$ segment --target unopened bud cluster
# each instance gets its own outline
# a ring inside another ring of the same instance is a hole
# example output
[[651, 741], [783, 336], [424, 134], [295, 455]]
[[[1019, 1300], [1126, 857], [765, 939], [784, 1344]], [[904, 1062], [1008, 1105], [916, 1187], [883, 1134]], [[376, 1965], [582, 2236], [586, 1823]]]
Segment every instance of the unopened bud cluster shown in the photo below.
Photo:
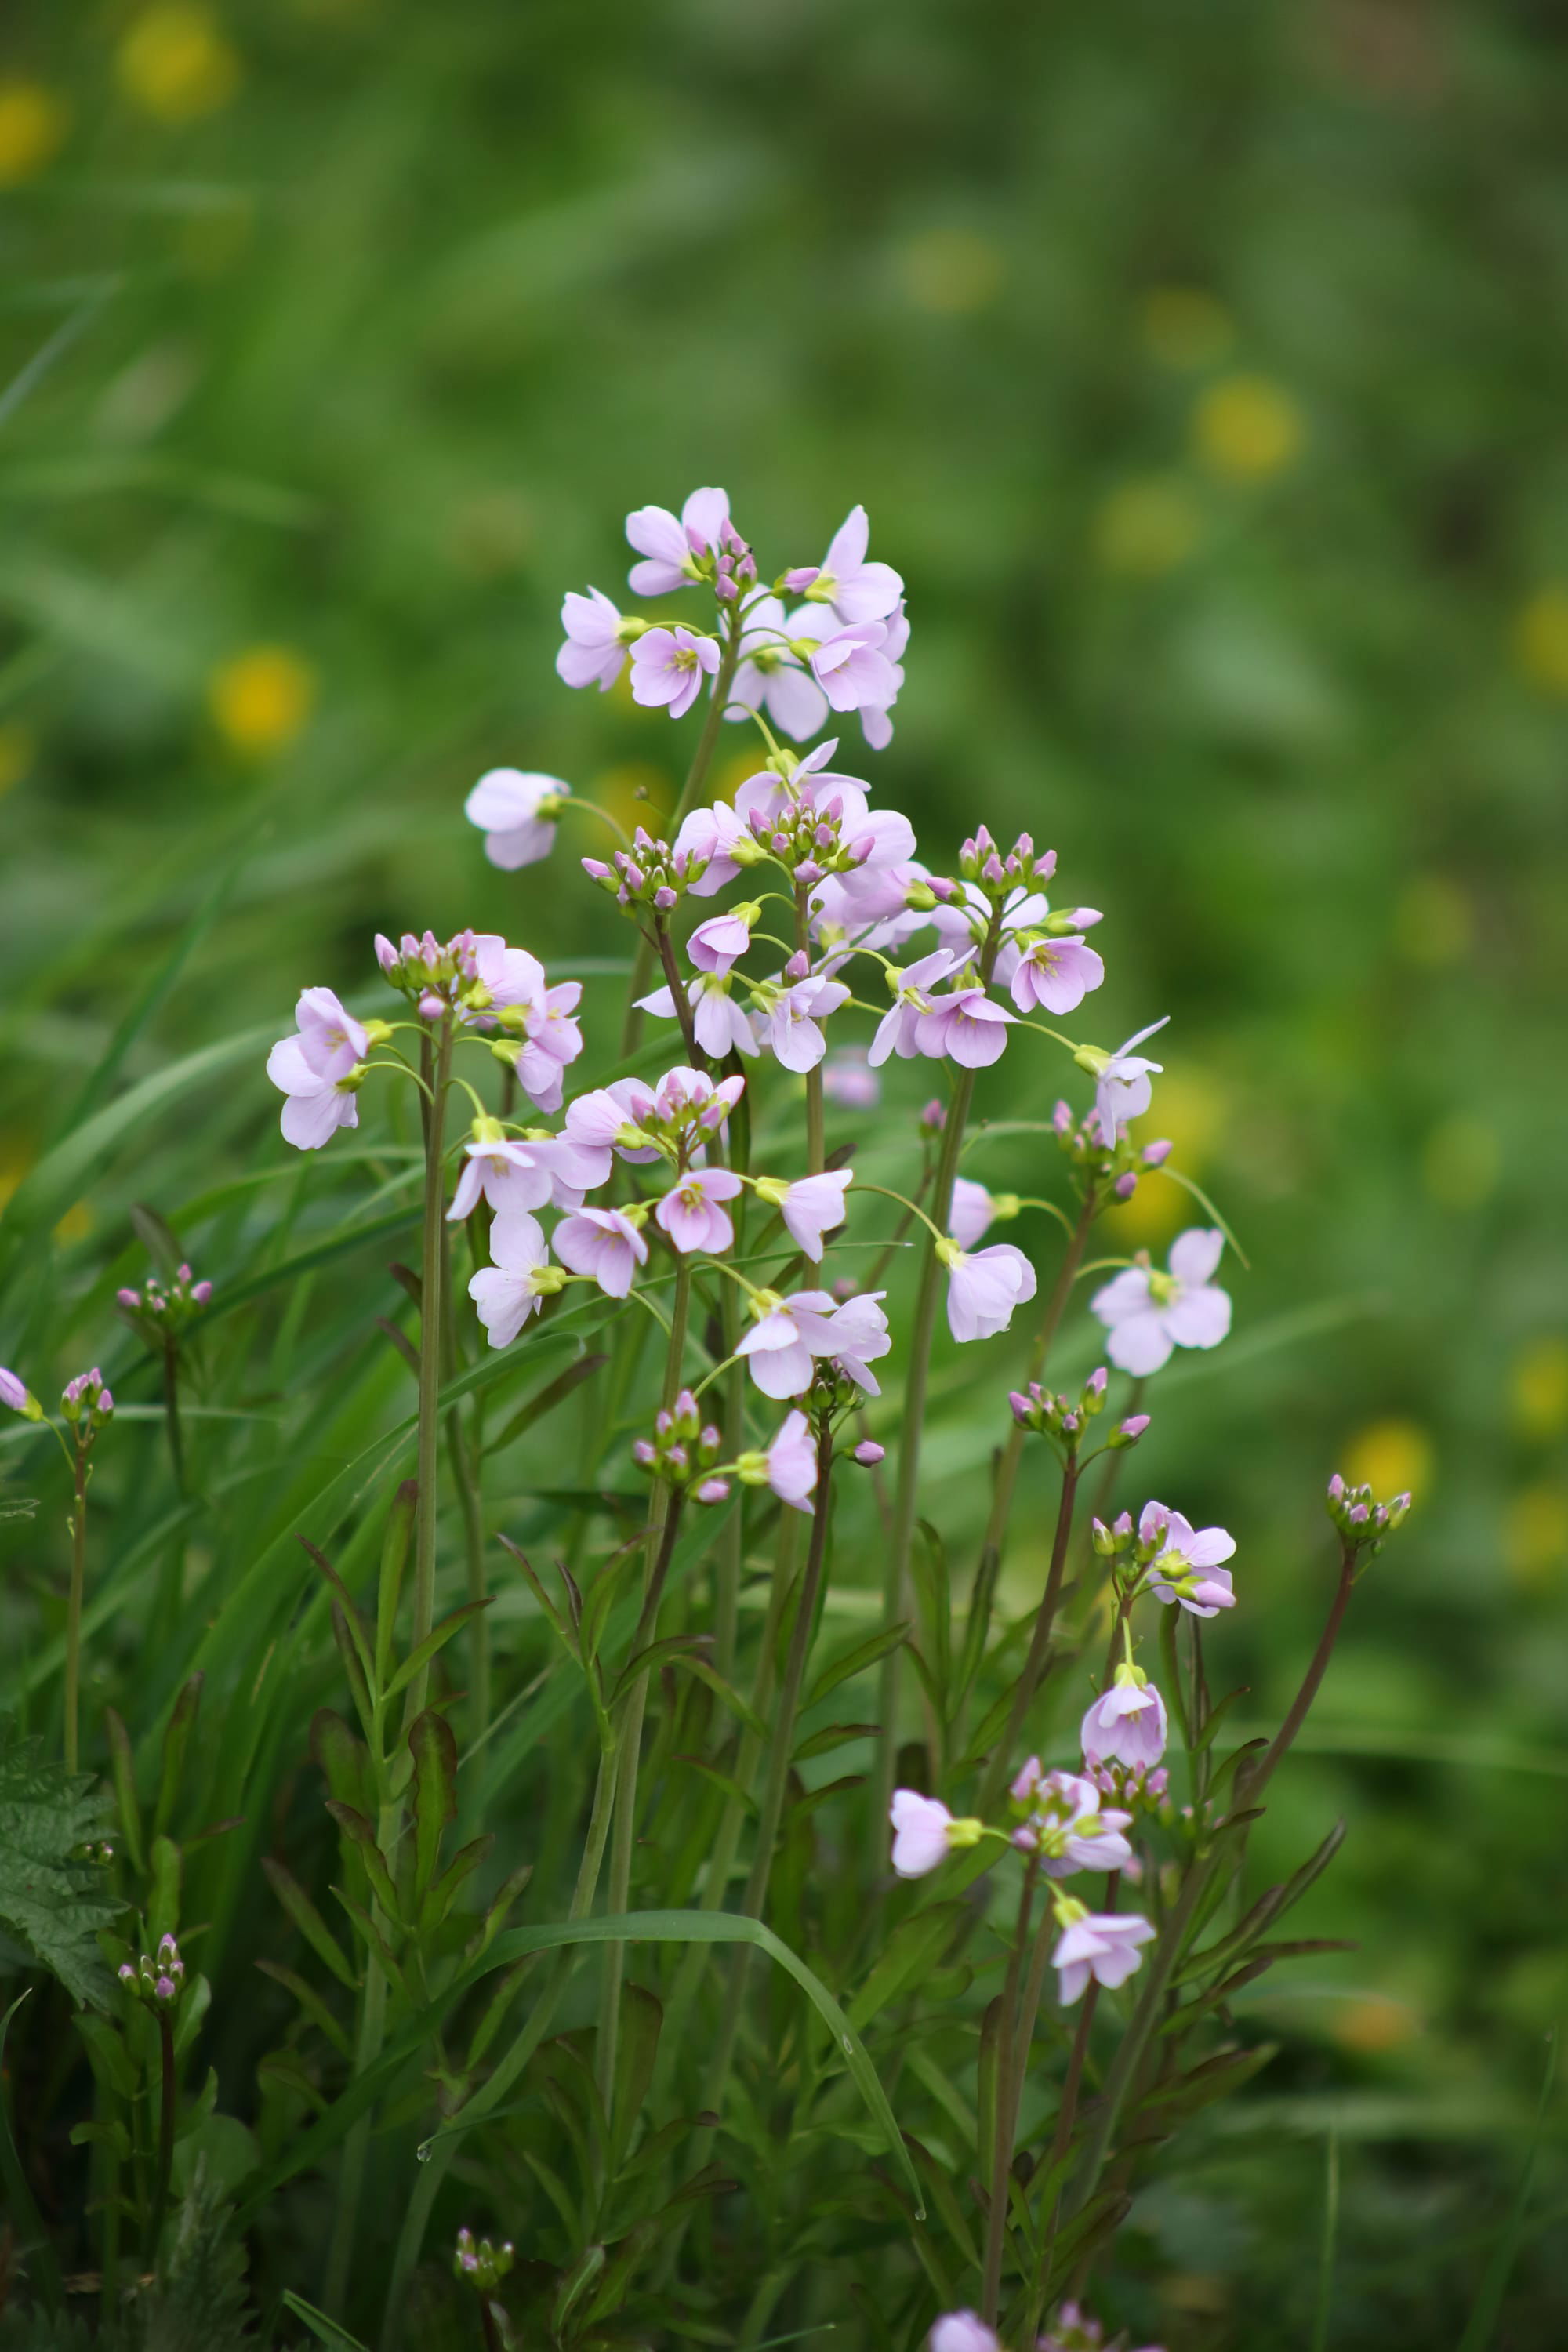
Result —
[[705, 870], [708, 860], [653, 837], [640, 824], [635, 833], [631, 850], [616, 850], [610, 865], [592, 856], [581, 859], [584, 870], [624, 908], [635, 904], [649, 906], [658, 914], [668, 914]]
[[207, 1306], [214, 1293], [210, 1280], [195, 1281], [190, 1265], [182, 1263], [173, 1281], [166, 1286], [152, 1276], [140, 1291], [128, 1286], [116, 1292], [116, 1305], [133, 1327], [163, 1339], [178, 1333]]
[[458, 2231], [452, 2263], [455, 2276], [482, 2293], [491, 2293], [513, 2267], [515, 2249], [510, 2242], [497, 2243], [487, 2238], [476, 2238], [471, 2230], [465, 2226]]
[[961, 845], [958, 869], [965, 881], [974, 883], [999, 903], [1019, 887], [1033, 889], [1051, 880], [1057, 869], [1057, 854], [1053, 849], [1037, 855], [1031, 835], [1020, 834], [1012, 849], [1004, 856], [986, 824], [982, 824]]
[[791, 873], [798, 885], [810, 888], [827, 876], [852, 871], [864, 865], [875, 847], [875, 836], [868, 831], [847, 835], [843, 795], [822, 788], [826, 780], [812, 778], [813, 791], [795, 796], [789, 775], [796, 762], [784, 751], [769, 761], [791, 792], [791, 797], [783, 806], [752, 808], [746, 816], [752, 845], [749, 857], [744, 836], [739, 845], [727, 845], [726, 854], [742, 866], [761, 857], [772, 858]]
[[1110, 1759], [1085, 1766], [1085, 1775], [1111, 1802], [1131, 1811], [1157, 1811], [1167, 1802], [1169, 1776], [1164, 1765], [1129, 1764], [1119, 1759]]
[[[447, 1008], [475, 1001], [474, 992], [487, 1004], [489, 997], [479, 977], [479, 942], [472, 929], [461, 930], [444, 944], [428, 929], [422, 935], [404, 933], [396, 946], [382, 933], [375, 936], [377, 962], [391, 985], [415, 1000], [419, 1012], [426, 1018], [437, 1018]], [[376, 1044], [387, 1034], [379, 1024], [365, 1024]]]
[[1030, 1383], [1026, 1391], [1011, 1391], [1008, 1402], [1016, 1423], [1023, 1428], [1046, 1435], [1058, 1442], [1068, 1454], [1076, 1454], [1089, 1423], [1104, 1409], [1108, 1382], [1108, 1370], [1101, 1366], [1089, 1375], [1076, 1399], [1045, 1390], [1037, 1381]]
[[104, 1383], [101, 1371], [96, 1367], [68, 1381], [62, 1393], [60, 1410], [65, 1420], [78, 1429], [79, 1442], [87, 1442], [111, 1419], [114, 1410], [113, 1397]]
[[717, 1425], [703, 1421], [693, 1392], [683, 1389], [671, 1408], [661, 1410], [656, 1419], [654, 1439], [638, 1439], [633, 1446], [633, 1458], [644, 1472], [672, 1486], [690, 1489], [694, 1500], [706, 1504], [722, 1502], [729, 1491], [725, 1481], [710, 1475], [722, 1451], [722, 1435]]
[[1386, 1538], [1402, 1526], [1411, 1508], [1412, 1498], [1409, 1492], [1401, 1493], [1384, 1504], [1374, 1501], [1370, 1485], [1351, 1486], [1337, 1473], [1329, 1481], [1326, 1498], [1328, 1515], [1349, 1548], [1357, 1552], [1364, 1550], [1368, 1559], [1377, 1555]]
[[154, 1956], [142, 1955], [138, 1963], [123, 1962], [118, 1971], [119, 1979], [132, 1996], [160, 2009], [168, 2010], [176, 2004], [184, 1990], [185, 1971], [175, 1938], [170, 1933], [160, 1937]]
[[[1067, 1101], [1058, 1099], [1054, 1107], [1051, 1124], [1062, 1153], [1083, 1179], [1107, 1184], [1113, 1197], [1121, 1202], [1132, 1198], [1141, 1174], [1161, 1168], [1174, 1148], [1170, 1139], [1159, 1139], [1143, 1145], [1135, 1144], [1124, 1128], [1120, 1129], [1114, 1149], [1105, 1146], [1096, 1112], [1078, 1120]], [[1074, 910], [1070, 919], [1076, 923], [1086, 910]]]

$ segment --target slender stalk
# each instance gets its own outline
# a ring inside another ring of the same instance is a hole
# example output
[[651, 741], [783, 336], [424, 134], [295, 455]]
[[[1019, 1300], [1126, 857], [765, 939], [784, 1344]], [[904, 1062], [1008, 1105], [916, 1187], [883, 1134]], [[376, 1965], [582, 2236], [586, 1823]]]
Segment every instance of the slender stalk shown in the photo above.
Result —
[[[1025, 1386], [1042, 1378], [1052, 1344], [1079, 1270], [1099, 1202], [1093, 1187], [1087, 1192], [1032, 1344]], [[1013, 1424], [998, 1463], [984, 1540], [983, 1568], [989, 1568], [992, 1555], [999, 1556], [1005, 1538], [1027, 1432], [1019, 1423]]]
[[[627, 1910], [635, 1839], [640, 1749], [646, 1713], [647, 1675], [642, 1675], [628, 1696], [616, 1745], [615, 1769], [615, 1811], [606, 1903], [611, 1913]], [[657, 1625], [658, 1608], [679, 1521], [680, 1495], [657, 1481], [650, 1499], [647, 1544], [645, 1549], [643, 1614], [633, 1647], [640, 1648]], [[607, 2106], [613, 2086], [625, 1961], [625, 1946], [617, 1941], [605, 1947], [600, 2005], [596, 2071]], [[666, 1410], [679, 1392], [689, 1311], [691, 1280], [689, 1258], [679, 1255], [662, 1395]], [[651, 1540], [662, 1508], [663, 1537], [656, 1558]]]
[[1047, 1580], [1037, 1612], [1029, 1647], [1016, 1689], [1005, 1735], [994, 1751], [987, 1768], [980, 1801], [983, 1815], [994, 1805], [1009, 1770], [1027, 1714], [1047, 1664], [1069, 1544], [1080, 1472], [1075, 1458], [1064, 1469], [1057, 1521]]
[[[422, 1047], [422, 1075], [430, 1087], [429, 1098], [422, 1097], [426, 1153], [422, 1244], [415, 1586], [410, 1647], [416, 1647], [430, 1633], [434, 1618], [437, 1510], [437, 1473], [440, 1435], [439, 1404], [443, 1340], [442, 1281], [444, 1260], [445, 1173], [443, 1162], [446, 1098], [452, 1051], [452, 1015], [445, 1014], [435, 1044], [426, 1031]], [[426, 1707], [429, 1676], [428, 1666], [411, 1681], [405, 1709], [405, 1728]]]
[[182, 1429], [178, 1399], [178, 1347], [173, 1332], [164, 1337], [163, 1354], [163, 1387], [166, 1425], [173, 1471], [177, 1490], [183, 1495], [185, 1491], [185, 1473]]
[[1276, 1738], [1258, 1765], [1245, 1776], [1246, 1802], [1254, 1802], [1291, 1746], [1316, 1696], [1343, 1622], [1354, 1579], [1355, 1554], [1352, 1546], [1342, 1545], [1340, 1580], [1320, 1641], [1296, 1697]]
[[501, 2340], [492, 2309], [488, 2296], [481, 2296], [479, 2306], [486, 2352], [502, 2352]]
[[[1097, 1979], [1091, 1979], [1083, 1996], [1060, 2099], [1056, 2130], [1046, 2165], [1047, 2177], [1066, 2158], [1071, 2144], [1087, 2054], [1100, 1988]], [[1048, 2291], [1051, 2258], [1054, 2249], [1062, 2193], [1060, 2183], [1050, 2193], [1049, 2209], [1041, 2218], [1030, 2317], [1026, 2327], [1026, 2341], [1036, 2332]]]
[[[668, 836], [672, 842], [684, 818], [700, 796], [715, 751], [739, 657], [741, 633], [738, 616], [731, 614], [730, 631], [723, 646], [703, 725], [679, 800], [668, 820]], [[636, 1052], [641, 1035], [642, 1017], [637, 1000], [648, 991], [656, 950], [645, 936], [640, 940], [635, 956], [621, 1041], [622, 1057]]]
[[700, 1068], [706, 1060], [696, 1038], [693, 1010], [682, 980], [667, 924], [660, 920], [656, 923], [655, 936], [657, 950], [665, 976], [689, 1065]]
[[74, 1458], [74, 1504], [71, 1524], [73, 1544], [67, 1619], [64, 1698], [64, 1748], [66, 1770], [73, 1775], [79, 1768], [79, 1707], [81, 1622], [84, 1600], [86, 1559], [88, 1455], [79, 1427]]
[[[805, 1101], [808, 1174], [821, 1173], [825, 1164], [825, 1109], [822, 1068], [820, 1061], [805, 1073]], [[805, 887], [797, 883], [795, 894], [795, 936], [797, 950], [809, 957], [808, 892]]]
[[1023, 1874], [1016, 1932], [1009, 1956], [1003, 1997], [1002, 2032], [997, 2061], [994, 2133], [988, 2182], [988, 2213], [983, 2292], [983, 2317], [993, 2326], [997, 2318], [1005, 2238], [1010, 2179], [1023, 2073], [1027, 2054], [1026, 2038], [1020, 2052], [1018, 1994], [1024, 1951], [1027, 1945], [1038, 1858], [1030, 1854]]
[[[741, 1906], [743, 1916], [763, 1917], [786, 1792], [799, 1705], [813, 1635], [826, 1554], [833, 1444], [831, 1430], [825, 1413], [817, 1431], [817, 1486], [806, 1563], [802, 1575], [785, 1668], [773, 1716], [753, 1859]], [[721, 2096], [738, 2032], [749, 1955], [742, 1947], [737, 1953], [718, 2044], [710, 2074], [710, 2106]]]
[[148, 2267], [154, 2267], [168, 2198], [174, 2153], [176, 2103], [175, 2062], [172, 2021], [166, 2011], [160, 2010], [157, 2014], [161, 2063], [161, 2100], [156, 2181], [148, 2228], [145, 2252]]

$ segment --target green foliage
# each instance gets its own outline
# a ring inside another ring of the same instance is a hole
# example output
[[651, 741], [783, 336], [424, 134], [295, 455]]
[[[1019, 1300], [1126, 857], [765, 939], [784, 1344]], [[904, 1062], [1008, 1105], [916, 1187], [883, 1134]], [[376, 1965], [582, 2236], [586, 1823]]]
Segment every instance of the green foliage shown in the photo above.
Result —
[[79, 2002], [102, 2009], [108, 2001], [109, 1979], [96, 1941], [99, 1931], [113, 1924], [120, 1907], [106, 1896], [102, 1867], [81, 1858], [82, 1848], [103, 1838], [108, 1823], [90, 1774], [70, 1776], [46, 1753], [42, 1738], [21, 1737], [15, 1723], [0, 1719], [0, 1927], [10, 1943], [12, 1961], [24, 1957], [47, 1968]]

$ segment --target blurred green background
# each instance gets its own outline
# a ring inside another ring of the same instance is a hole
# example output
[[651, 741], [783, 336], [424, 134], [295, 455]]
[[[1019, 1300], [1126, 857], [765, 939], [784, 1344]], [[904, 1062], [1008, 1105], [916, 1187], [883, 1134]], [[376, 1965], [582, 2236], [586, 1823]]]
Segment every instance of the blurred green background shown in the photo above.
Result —
[[[13, 4], [0, 42], [0, 1186], [20, 1181], [151, 985], [158, 1003], [114, 1075], [122, 1082], [289, 1006], [306, 981], [363, 989], [370, 929], [485, 924], [549, 954], [622, 952], [605, 906], [560, 858], [542, 883], [488, 870], [460, 800], [484, 766], [550, 769], [625, 812], [672, 798], [690, 738], [625, 698], [568, 695], [552, 673], [562, 591], [624, 578], [623, 512], [721, 481], [767, 569], [815, 559], [854, 499], [907, 581], [914, 635], [892, 750], [846, 762], [914, 816], [934, 866], [979, 816], [1058, 848], [1065, 896], [1106, 908], [1100, 1041], [1172, 1012], [1152, 1131], [1172, 1133], [1247, 1246], [1231, 1349], [1172, 1380], [1146, 1481], [1237, 1533], [1245, 1605], [1218, 1644], [1263, 1713], [1287, 1697], [1327, 1591], [1319, 1490], [1331, 1467], [1417, 1494], [1413, 1525], [1365, 1586], [1311, 1734], [1269, 1820], [1265, 1859], [1289, 1863], [1342, 1811], [1352, 1833], [1310, 1924], [1363, 1947], [1259, 2002], [1289, 2053], [1138, 2215], [1182, 2341], [1252, 2342], [1287, 2278], [1310, 2278], [1326, 2129], [1341, 2130], [1347, 2193], [1336, 2345], [1452, 2343], [1459, 2324], [1446, 2262], [1496, 2233], [1568, 1971], [1562, 1853], [1568, 1761], [1568, 1286], [1562, 1247], [1568, 515], [1561, 355], [1568, 311], [1568, 26], [1542, 4], [1221, 0], [1047, 13], [1026, 0], [679, 0], [667, 6], [553, 0], [240, 0], [225, 6]], [[260, 1069], [106, 1174], [56, 1234], [61, 1312], [128, 1236], [123, 1213], [279, 1149]], [[1539, 2226], [1523, 2254], [1512, 2346], [1562, 2343], [1568, 2294]], [[1163, 1244], [1188, 1204], [1153, 1179], [1121, 1219], [1129, 1244]], [[972, 1466], [956, 1448], [936, 1510], [963, 1517]], [[204, 901], [210, 919], [177, 970], [163, 959]], [[1568, 2195], [1560, 2155], [1536, 2212]]]

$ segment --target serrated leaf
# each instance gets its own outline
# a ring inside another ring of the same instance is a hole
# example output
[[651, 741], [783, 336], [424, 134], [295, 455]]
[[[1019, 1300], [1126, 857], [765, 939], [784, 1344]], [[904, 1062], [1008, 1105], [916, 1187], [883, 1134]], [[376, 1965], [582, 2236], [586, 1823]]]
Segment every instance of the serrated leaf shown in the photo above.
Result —
[[97, 1932], [110, 1926], [123, 1907], [106, 1895], [101, 1871], [71, 1857], [84, 1844], [102, 1839], [111, 1823], [89, 1775], [71, 1775], [46, 1757], [41, 1739], [17, 1739], [13, 1725], [0, 1725], [0, 1923], [30, 1957], [55, 1974], [78, 2001], [101, 2010], [108, 2006], [110, 1981], [96, 1942]]

